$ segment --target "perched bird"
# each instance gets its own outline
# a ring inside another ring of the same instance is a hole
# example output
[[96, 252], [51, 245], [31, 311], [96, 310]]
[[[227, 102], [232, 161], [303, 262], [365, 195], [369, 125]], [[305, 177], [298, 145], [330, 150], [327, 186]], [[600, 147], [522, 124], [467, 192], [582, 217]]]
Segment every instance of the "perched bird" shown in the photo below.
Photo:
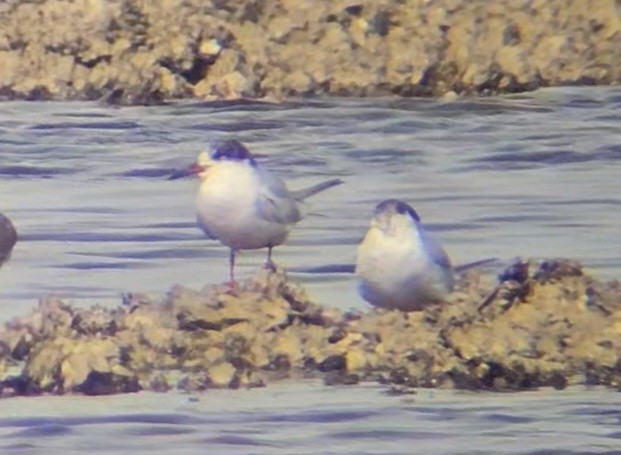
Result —
[[192, 175], [199, 175], [201, 183], [197, 198], [197, 223], [207, 236], [218, 240], [230, 248], [230, 281], [234, 284], [234, 269], [236, 252], [240, 250], [268, 248], [267, 265], [274, 268], [272, 260], [272, 249], [285, 241], [292, 226], [303, 218], [300, 203], [310, 196], [342, 183], [341, 179], [332, 179], [301, 190], [289, 191], [284, 181], [264, 170], [246, 147], [237, 140], [227, 140], [217, 145], [211, 156], [205, 152], [201, 153], [196, 162], [184, 170], [178, 171], [169, 177], [170, 180]]
[[442, 247], [426, 233], [421, 224], [420, 218], [414, 209], [402, 201], [392, 199], [381, 202], [375, 209], [368, 232], [359, 247], [355, 272], [359, 279], [359, 292], [364, 299], [374, 306], [405, 311], [421, 310], [430, 304], [441, 302], [453, 290], [454, 284], [453, 268], [448, 256]]
[[9, 259], [13, 248], [17, 240], [17, 233], [11, 221], [7, 217], [0, 213], [0, 266]]

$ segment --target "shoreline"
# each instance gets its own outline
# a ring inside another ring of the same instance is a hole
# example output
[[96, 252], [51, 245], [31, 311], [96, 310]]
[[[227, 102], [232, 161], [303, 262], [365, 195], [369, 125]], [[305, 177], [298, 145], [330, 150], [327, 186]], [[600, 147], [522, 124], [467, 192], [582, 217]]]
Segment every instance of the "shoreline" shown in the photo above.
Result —
[[97, 2], [46, 0], [36, 3], [8, 2], [0, 6], [0, 57], [4, 63], [0, 71], [0, 100], [99, 100], [118, 105], [148, 105], [176, 99], [281, 101], [293, 97], [337, 96], [368, 97], [389, 95], [455, 98], [461, 96], [523, 92], [550, 86], [615, 85], [621, 84], [621, 16], [614, 0], [603, 0], [591, 5], [577, 0], [526, 1], [408, 0], [401, 2], [375, 1], [363, 4], [348, 1], [301, 3], [284, 0], [267, 4], [256, 1], [233, 1], [219, 7], [198, 0], [142, 2], [131, 0]]
[[[156, 392], [254, 388], [294, 380], [319, 379], [326, 385], [352, 386], [370, 383], [385, 384], [390, 393], [409, 395], [417, 389], [443, 389], [509, 391], [527, 391], [549, 386], [559, 390], [578, 385], [601, 386], [621, 390], [621, 333], [618, 329], [621, 312], [621, 289], [618, 282], [603, 283], [583, 273], [581, 265], [570, 260], [546, 260], [539, 263], [518, 261], [501, 273], [498, 287], [487, 281], [475, 270], [460, 275], [456, 289], [446, 304], [432, 306], [418, 312], [375, 310], [343, 312], [311, 302], [302, 287], [290, 281], [282, 271], [272, 273], [263, 269], [234, 293], [216, 284], [197, 291], [175, 284], [161, 301], [139, 294], [126, 293], [120, 306], [80, 308], [54, 297], [45, 297], [29, 315], [12, 319], [0, 332], [0, 397], [67, 394], [106, 395], [150, 390]], [[481, 309], [481, 304], [495, 287], [489, 304]]]

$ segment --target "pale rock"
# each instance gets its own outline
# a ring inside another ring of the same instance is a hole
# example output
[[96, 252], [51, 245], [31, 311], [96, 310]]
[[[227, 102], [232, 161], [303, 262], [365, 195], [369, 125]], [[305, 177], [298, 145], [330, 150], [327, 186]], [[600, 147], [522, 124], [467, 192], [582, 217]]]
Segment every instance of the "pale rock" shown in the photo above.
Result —
[[25, 376], [40, 387], [45, 390], [52, 387], [56, 384], [56, 380], [57, 370], [60, 366], [63, 357], [62, 352], [61, 340], [45, 345], [30, 354], [28, 362], [24, 370]]
[[295, 71], [286, 75], [282, 81], [285, 86], [291, 89], [293, 93], [298, 94], [304, 94], [310, 91], [313, 87], [313, 81], [304, 71], [300, 70], [295, 70]]
[[347, 370], [351, 372], [363, 370], [368, 364], [367, 360], [367, 356], [364, 350], [358, 347], [352, 347], [346, 351], [345, 355], [346, 363]]
[[368, 23], [365, 19], [361, 17], [356, 17], [358, 18], [353, 19], [350, 25], [350, 32], [355, 43], [361, 46], [365, 44], [366, 39], [366, 35], [368, 28]]
[[458, 100], [459, 96], [455, 91], [451, 90], [447, 92], [445, 92], [442, 96], [442, 101], [445, 102], [450, 103]]
[[236, 374], [236, 370], [231, 364], [227, 362], [223, 362], [209, 368], [208, 374], [211, 382], [215, 387], [229, 387], [232, 383], [234, 379]]
[[198, 48], [199, 53], [204, 56], [214, 56], [220, 53], [223, 48], [218, 39], [211, 39], [209, 40], [205, 40], [201, 42]]
[[278, 336], [270, 347], [270, 353], [273, 355], [281, 354], [287, 356], [292, 365], [298, 364], [298, 363], [303, 357], [303, 351], [302, 344], [298, 336], [291, 331], [280, 333]]
[[63, 386], [65, 390], [69, 391], [73, 389], [84, 382], [91, 370], [88, 363], [88, 359], [85, 353], [71, 355], [61, 363], [61, 373], [63, 380]]
[[502, 46], [496, 53], [495, 60], [504, 71], [509, 74], [515, 76], [519, 83], [525, 83], [533, 77], [526, 62], [526, 55], [521, 46]]
[[269, 320], [268, 325], [263, 329], [267, 330], [273, 327], [280, 326], [288, 322], [289, 314], [289, 305], [284, 299], [280, 298], [275, 300], [266, 300], [260, 303], [259, 311]]
[[222, 361], [224, 358], [224, 352], [219, 348], [215, 347], [211, 347], [204, 351], [203, 359], [206, 365], [210, 366]]

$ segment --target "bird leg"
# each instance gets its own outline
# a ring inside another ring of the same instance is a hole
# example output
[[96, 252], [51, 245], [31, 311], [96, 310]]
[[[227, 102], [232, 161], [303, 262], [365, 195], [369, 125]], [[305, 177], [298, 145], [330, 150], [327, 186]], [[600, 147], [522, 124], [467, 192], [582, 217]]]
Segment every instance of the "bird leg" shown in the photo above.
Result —
[[236, 283], [234, 275], [234, 268], [235, 264], [236, 250], [235, 250], [231, 248], [230, 250], [229, 261], [229, 271], [230, 281], [226, 284], [232, 288], [233, 290], [236, 286]]
[[268, 251], [267, 260], [265, 266], [266, 268], [270, 270], [270, 272], [275, 273], [277, 269], [277, 265], [273, 262], [272, 257], [272, 250], [273, 246], [269, 245], [271, 246], [268, 246]]

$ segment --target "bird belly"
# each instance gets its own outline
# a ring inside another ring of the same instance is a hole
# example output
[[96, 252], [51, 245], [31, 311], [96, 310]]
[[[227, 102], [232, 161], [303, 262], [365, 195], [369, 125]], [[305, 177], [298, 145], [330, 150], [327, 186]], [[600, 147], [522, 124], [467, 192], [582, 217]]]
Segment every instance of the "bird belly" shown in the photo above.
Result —
[[408, 311], [420, 310], [430, 304], [442, 301], [452, 289], [452, 271], [444, 269], [430, 260], [422, 249], [405, 247], [401, 244], [392, 244], [388, 242], [379, 243], [372, 240], [372, 246], [365, 245], [366, 238], [359, 250], [356, 272], [359, 278], [359, 290], [362, 297], [371, 304], [378, 307]]
[[211, 238], [215, 238], [231, 248], [240, 250], [245, 249], [257, 249], [281, 244], [287, 237], [289, 226], [287, 225], [268, 221], [258, 216], [254, 194], [257, 190], [250, 185], [243, 185], [243, 179], [233, 180], [232, 184], [230, 179], [223, 184], [214, 179], [206, 182], [204, 189], [199, 192], [197, 203], [197, 218], [199, 227]]
[[211, 215], [209, 209], [200, 210], [198, 217], [200, 226], [210, 238], [215, 238], [231, 248], [238, 250], [249, 249], [258, 249], [281, 244], [286, 239], [288, 232], [286, 226], [266, 221], [255, 217], [237, 213], [226, 212], [215, 209], [216, 215]]

